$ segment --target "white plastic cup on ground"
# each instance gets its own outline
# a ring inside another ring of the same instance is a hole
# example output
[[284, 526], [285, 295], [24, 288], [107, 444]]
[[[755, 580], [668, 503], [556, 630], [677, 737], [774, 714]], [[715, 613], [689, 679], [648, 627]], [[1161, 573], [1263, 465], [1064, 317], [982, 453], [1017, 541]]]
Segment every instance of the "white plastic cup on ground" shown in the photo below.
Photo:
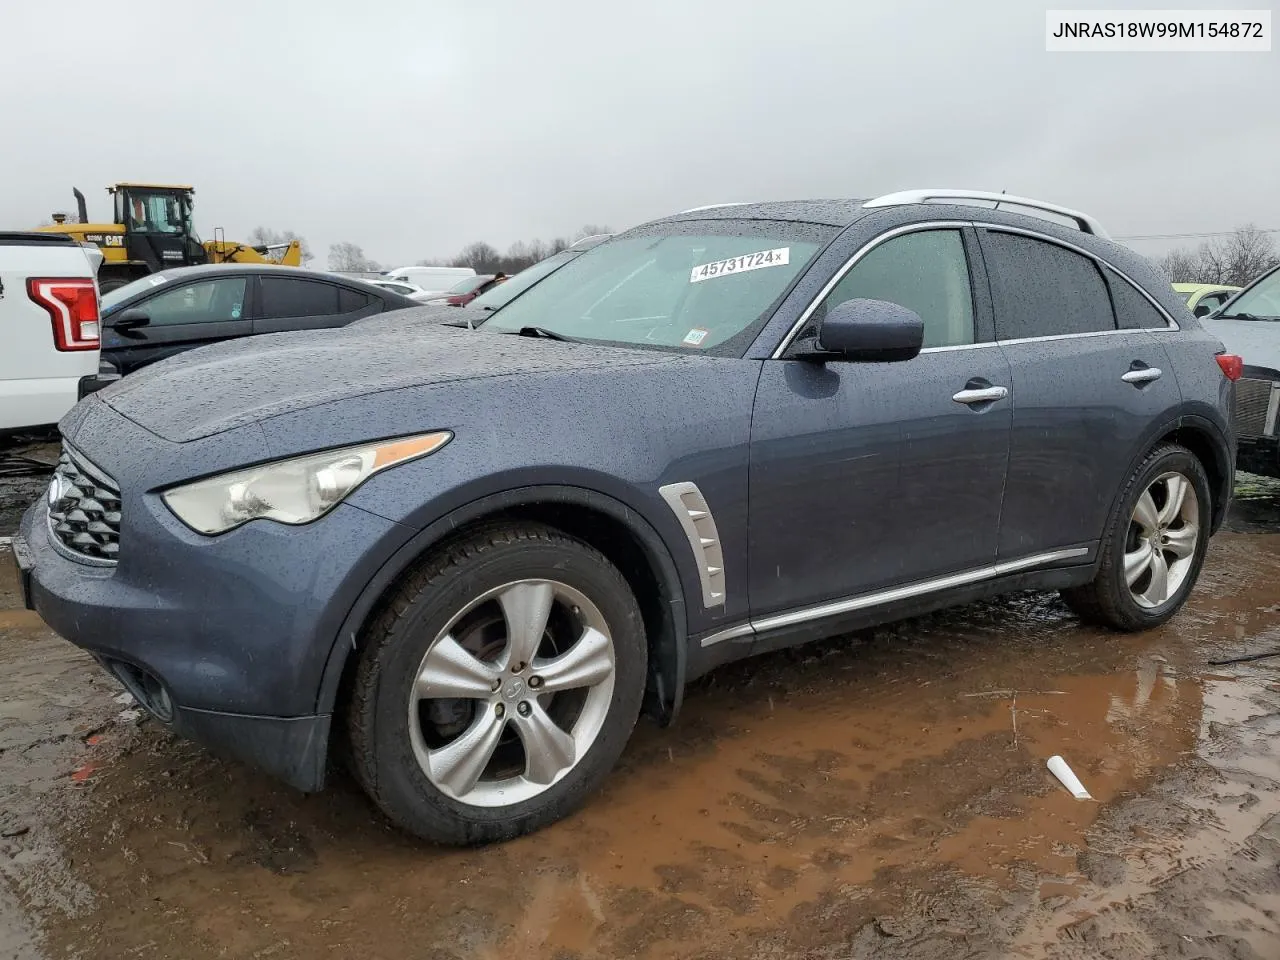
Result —
[[1072, 794], [1076, 799], [1089, 800], [1093, 799], [1089, 793], [1064, 759], [1059, 755], [1055, 755], [1047, 761], [1048, 769]]

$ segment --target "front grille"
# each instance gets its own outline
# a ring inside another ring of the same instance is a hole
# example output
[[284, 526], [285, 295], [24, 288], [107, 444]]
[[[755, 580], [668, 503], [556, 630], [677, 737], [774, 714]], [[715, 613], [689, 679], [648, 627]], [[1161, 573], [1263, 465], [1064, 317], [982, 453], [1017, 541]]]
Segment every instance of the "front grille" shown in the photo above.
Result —
[[1267, 380], [1245, 378], [1237, 381], [1234, 415], [1234, 427], [1238, 436], [1254, 437], [1267, 435], [1273, 387], [1273, 381]]
[[74, 553], [99, 562], [114, 562], [118, 559], [121, 515], [121, 501], [118, 487], [107, 475], [64, 447], [49, 489], [49, 523], [52, 534], [61, 545]]

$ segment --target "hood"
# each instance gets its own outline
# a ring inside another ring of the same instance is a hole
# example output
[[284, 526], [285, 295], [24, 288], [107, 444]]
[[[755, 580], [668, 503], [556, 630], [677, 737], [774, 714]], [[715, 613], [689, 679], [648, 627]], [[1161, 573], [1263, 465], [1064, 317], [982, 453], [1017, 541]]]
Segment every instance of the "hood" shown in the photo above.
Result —
[[95, 394], [120, 414], [166, 440], [186, 442], [292, 412], [345, 399], [424, 386], [484, 378], [557, 373], [579, 369], [679, 362], [680, 355], [465, 330], [428, 323], [411, 329], [398, 326], [374, 330], [344, 329], [248, 337], [184, 353], [142, 369]]
[[1257, 366], [1280, 370], [1280, 321], [1201, 318], [1200, 323], [1204, 330], [1222, 341], [1228, 352], [1241, 356], [1247, 366]]

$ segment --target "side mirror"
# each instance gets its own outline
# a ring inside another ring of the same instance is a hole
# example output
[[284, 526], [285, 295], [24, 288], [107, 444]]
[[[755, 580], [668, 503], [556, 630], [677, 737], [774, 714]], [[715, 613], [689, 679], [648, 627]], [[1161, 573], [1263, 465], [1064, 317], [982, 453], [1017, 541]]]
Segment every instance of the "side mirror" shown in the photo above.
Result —
[[828, 359], [887, 362], [908, 360], [917, 356], [923, 346], [924, 330], [923, 320], [913, 311], [892, 302], [866, 299], [852, 299], [838, 304], [830, 310], [818, 329], [815, 351], [809, 355], [815, 360]]
[[118, 316], [111, 318], [108, 325], [119, 331], [126, 331], [149, 325], [150, 321], [149, 315], [141, 308], [132, 308], [122, 311]]
[[1207, 316], [1212, 312], [1210, 306], [1202, 304], [1195, 307], [1193, 313], [1197, 317], [1203, 317]]

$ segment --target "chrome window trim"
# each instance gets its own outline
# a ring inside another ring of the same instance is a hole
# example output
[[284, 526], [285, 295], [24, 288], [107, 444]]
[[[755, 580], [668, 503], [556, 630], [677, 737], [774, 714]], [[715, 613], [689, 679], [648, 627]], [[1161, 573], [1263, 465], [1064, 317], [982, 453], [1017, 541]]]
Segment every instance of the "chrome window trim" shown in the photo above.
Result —
[[702, 638], [699, 646], [706, 648], [720, 642], [882, 605], [888, 603], [980, 582], [1055, 562], [1086, 556], [1090, 551], [1086, 546], [1059, 549], [1014, 560], [1001, 562], [959, 573], [851, 597], [770, 616], [721, 630]]
[[[1110, 270], [1119, 276], [1152, 305], [1166, 320], [1167, 328], [1138, 328], [1137, 329], [1158, 332], [1162, 330], [1180, 330], [1179, 325], [1169, 312], [1128, 275], [1101, 256], [1062, 239], [1025, 228], [987, 223], [976, 223], [975, 226], [989, 231], [1020, 235], [1054, 244], [1083, 256]], [[1057, 335], [1062, 337], [1095, 335], [1099, 333], [1120, 332], [1136, 332], [1132, 330], [1121, 330], [1115, 331], [1098, 331], [1081, 334], [1071, 334]], [[1005, 343], [1021, 342], [1025, 340], [1050, 338], [1022, 338], [1018, 340], [999, 341]]]
[[1071, 334], [1048, 335], [1037, 337], [1029, 337], [998, 341], [1001, 346], [1008, 346], [1032, 343], [1114, 336], [1123, 334], [1138, 335], [1150, 332], [1144, 329], [1115, 329], [1117, 330], [1094, 331]]
[[[771, 355], [771, 359], [780, 359], [817, 308], [857, 262], [878, 246], [901, 235], [933, 229], [962, 229], [967, 226], [973, 226], [972, 221], [940, 220], [919, 222], [901, 226], [874, 237], [852, 254], [814, 297]], [[975, 315], [975, 335], [977, 319]]]

